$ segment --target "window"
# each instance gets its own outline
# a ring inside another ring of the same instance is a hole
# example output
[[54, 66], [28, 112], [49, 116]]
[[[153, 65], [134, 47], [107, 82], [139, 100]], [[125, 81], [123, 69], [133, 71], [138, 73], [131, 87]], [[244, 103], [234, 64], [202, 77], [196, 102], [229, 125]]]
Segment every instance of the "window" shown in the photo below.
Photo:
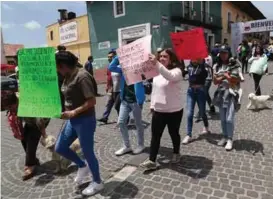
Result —
[[191, 1], [184, 1], [182, 2], [183, 4], [183, 13], [185, 18], [187, 19], [191, 19], [193, 15], [193, 2]]
[[227, 21], [227, 32], [230, 33], [231, 33], [231, 20], [232, 22], [231, 18], [231, 14], [232, 13], [228, 12]]
[[203, 23], [208, 23], [209, 21], [209, 1], [201, 1], [201, 19]]
[[125, 2], [123, 1], [114, 1], [113, 4], [114, 12], [114, 16], [115, 18], [123, 16], [125, 16]]
[[53, 31], [50, 31], [50, 39], [53, 40], [54, 40], [53, 35]]

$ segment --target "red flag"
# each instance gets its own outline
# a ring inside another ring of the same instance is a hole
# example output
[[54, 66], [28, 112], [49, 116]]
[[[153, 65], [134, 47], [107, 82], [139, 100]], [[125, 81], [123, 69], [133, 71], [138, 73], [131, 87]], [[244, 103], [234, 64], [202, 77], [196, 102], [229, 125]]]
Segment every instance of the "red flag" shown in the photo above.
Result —
[[178, 58], [181, 60], [187, 59], [194, 60], [206, 58], [208, 56], [208, 52], [206, 42], [204, 37], [204, 33], [203, 28], [198, 28], [183, 32], [171, 33], [170, 34], [174, 50]]

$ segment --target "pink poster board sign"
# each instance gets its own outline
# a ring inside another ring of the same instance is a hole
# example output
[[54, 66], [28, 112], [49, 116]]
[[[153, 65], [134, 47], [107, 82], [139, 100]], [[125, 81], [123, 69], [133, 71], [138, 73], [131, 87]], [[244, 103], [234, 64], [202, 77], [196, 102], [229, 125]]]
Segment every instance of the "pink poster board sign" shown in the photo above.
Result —
[[142, 81], [145, 79], [150, 79], [158, 75], [159, 74], [156, 65], [150, 63], [149, 59], [149, 55], [151, 52], [151, 42], [152, 36], [148, 35], [133, 42], [129, 44], [123, 46], [117, 49], [117, 56], [118, 54], [120, 64], [124, 75], [127, 85], [131, 85]]

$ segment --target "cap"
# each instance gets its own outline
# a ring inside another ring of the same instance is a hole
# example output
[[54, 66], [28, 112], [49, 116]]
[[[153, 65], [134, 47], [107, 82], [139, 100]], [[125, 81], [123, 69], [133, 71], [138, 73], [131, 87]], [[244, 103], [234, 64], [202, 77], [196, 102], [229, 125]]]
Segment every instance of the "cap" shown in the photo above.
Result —
[[229, 52], [228, 48], [224, 45], [222, 47], [221, 45], [220, 52], [221, 53], [228, 53]]

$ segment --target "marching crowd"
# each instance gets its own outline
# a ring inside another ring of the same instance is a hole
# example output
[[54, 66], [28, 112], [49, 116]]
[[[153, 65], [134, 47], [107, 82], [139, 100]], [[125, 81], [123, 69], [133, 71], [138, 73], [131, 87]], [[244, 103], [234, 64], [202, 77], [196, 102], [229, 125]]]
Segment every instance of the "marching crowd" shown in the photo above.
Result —
[[[202, 133], [210, 134], [210, 128], [206, 110], [206, 103], [208, 104], [210, 115], [215, 113], [215, 106], [219, 109], [223, 138], [218, 142], [218, 146], [224, 146], [227, 151], [232, 150], [235, 124], [235, 114], [240, 108], [242, 92], [240, 85], [244, 80], [243, 73], [248, 72], [247, 65], [251, 64], [249, 72], [253, 75], [256, 95], [261, 95], [259, 83], [262, 76], [267, 72], [267, 64], [259, 64], [258, 60], [266, 56], [261, 46], [255, 43], [252, 49], [244, 42], [238, 48], [239, 58], [231, 57], [230, 47], [225, 43], [221, 45], [216, 44], [208, 57], [190, 61], [189, 65], [185, 65], [183, 61], [179, 60], [172, 49], [158, 49], [157, 55], [149, 54], [149, 60], [157, 69], [160, 74], [151, 80], [147, 80], [131, 85], [127, 85], [115, 49], [111, 50], [108, 54], [109, 67], [108, 65], [106, 92], [109, 96], [105, 112], [97, 121], [107, 123], [112, 107], [116, 109], [118, 116], [118, 125], [120, 130], [123, 146], [114, 153], [119, 157], [127, 153], [139, 154], [145, 150], [144, 139], [144, 129], [142, 125], [142, 110], [147, 94], [151, 95], [150, 109], [152, 114], [151, 129], [150, 154], [149, 159], [139, 165], [146, 169], [153, 169], [157, 168], [156, 159], [160, 145], [160, 141], [166, 125], [173, 144], [173, 152], [172, 163], [180, 162], [180, 149], [181, 145], [180, 130], [180, 125], [183, 117], [184, 109], [183, 95], [184, 91], [182, 86], [184, 77], [188, 75], [188, 83], [186, 103], [187, 133], [181, 144], [188, 144], [192, 142], [193, 117], [203, 121], [204, 126]], [[100, 176], [99, 164], [94, 151], [94, 135], [96, 128], [95, 110], [97, 91], [96, 81], [93, 77], [93, 57], [89, 57], [83, 68], [78, 62], [78, 58], [72, 53], [67, 51], [63, 47], [59, 47], [56, 53], [56, 61], [59, 78], [59, 85], [63, 108], [61, 118], [66, 120], [65, 126], [57, 139], [55, 146], [55, 151], [76, 164], [79, 168], [75, 180], [78, 185], [82, 184], [85, 177], [91, 172], [94, 180], [82, 193], [86, 195], [93, 195], [102, 190], [104, 186]], [[26, 159], [23, 180], [31, 178], [35, 173], [35, 169], [39, 162], [36, 156], [37, 147], [41, 136], [46, 136], [45, 129], [50, 121], [40, 118], [21, 118], [26, 124], [20, 127], [21, 136], [16, 136], [21, 139], [26, 153]], [[133, 118], [137, 134], [137, 146], [132, 148], [128, 131], [128, 125]], [[78, 138], [86, 161], [82, 160], [76, 153], [68, 147]], [[12, 95], [9, 111], [15, 113], [18, 105], [18, 99]], [[212, 83], [218, 86], [214, 94], [211, 98], [209, 91]], [[198, 114], [194, 116], [196, 103], [198, 107]]]

